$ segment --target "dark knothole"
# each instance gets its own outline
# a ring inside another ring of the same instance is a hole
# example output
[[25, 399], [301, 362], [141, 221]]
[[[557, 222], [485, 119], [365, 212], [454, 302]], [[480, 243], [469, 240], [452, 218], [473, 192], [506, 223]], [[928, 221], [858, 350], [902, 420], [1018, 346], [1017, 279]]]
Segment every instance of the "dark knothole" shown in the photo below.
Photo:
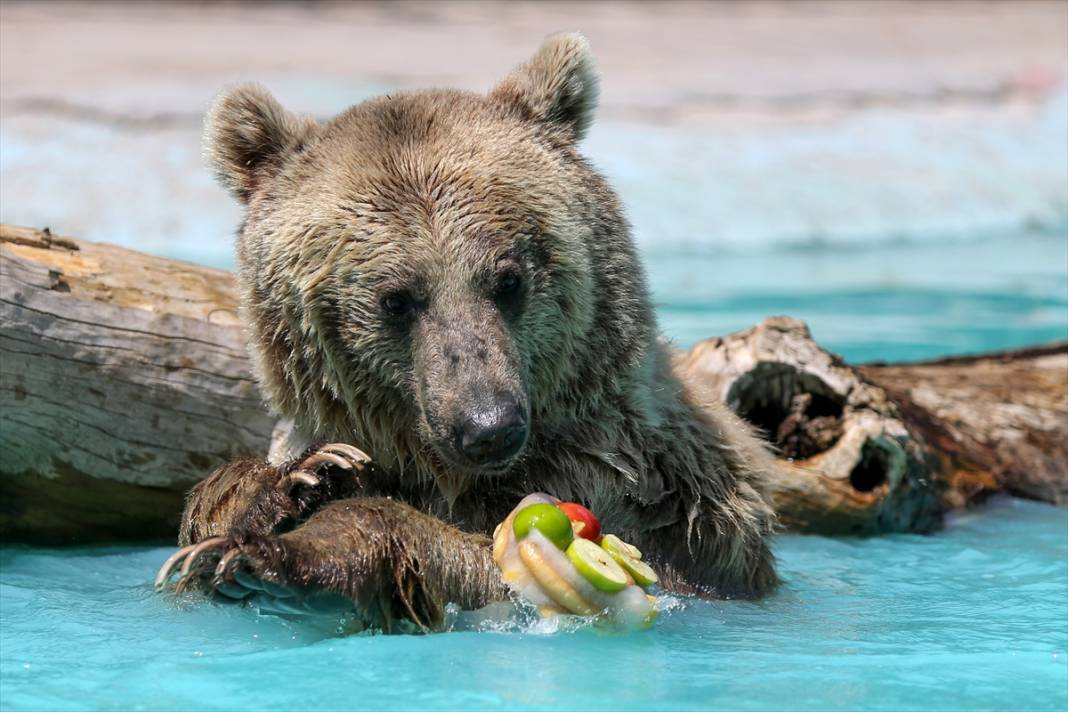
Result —
[[851, 485], [856, 491], [866, 493], [871, 492], [886, 483], [889, 465], [888, 454], [883, 448], [873, 444], [869, 441], [863, 446], [860, 459], [850, 473], [849, 477]]
[[739, 378], [732, 386], [728, 394], [728, 404], [742, 417], [763, 431], [768, 439], [776, 445], [781, 456], [796, 459], [804, 459], [830, 449], [841, 435], [841, 420], [843, 412], [843, 397], [834, 391], [821, 379], [811, 374], [806, 374], [787, 364], [769, 362], [758, 364], [753, 370]]

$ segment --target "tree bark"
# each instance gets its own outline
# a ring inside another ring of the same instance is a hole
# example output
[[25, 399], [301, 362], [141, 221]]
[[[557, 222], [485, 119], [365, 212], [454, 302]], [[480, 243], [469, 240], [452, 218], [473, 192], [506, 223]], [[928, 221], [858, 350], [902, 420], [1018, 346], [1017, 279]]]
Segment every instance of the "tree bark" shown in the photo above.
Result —
[[951, 509], [963, 507], [993, 492], [999, 491], [1068, 507], [1068, 341], [1041, 347], [899, 365], [873, 364], [859, 368], [862, 375], [885, 390], [909, 431], [922, 437], [939, 459], [938, 471], [944, 505]]
[[973, 357], [944, 359], [925, 363], [852, 367], [814, 342], [804, 322], [778, 316], [738, 334], [705, 340], [677, 357], [688, 376], [710, 382], [733, 409], [761, 429], [777, 449], [782, 467], [771, 480], [771, 492], [783, 523], [791, 530], [832, 534], [868, 534], [899, 531], [928, 532], [940, 526], [944, 511], [968, 506], [995, 492], [1003, 491], [1061, 505], [1068, 505], [1068, 343]]
[[[251, 373], [237, 311], [237, 297], [230, 273], [24, 228], [0, 225], [0, 539], [55, 543], [174, 538], [185, 491], [219, 464], [242, 456], [266, 454], [275, 422], [263, 406]], [[946, 510], [967, 506], [998, 490], [1064, 505], [1068, 499], [1068, 344], [1007, 353], [913, 364], [852, 367], [814, 343], [803, 322], [779, 316], [738, 334], [707, 340], [676, 356], [685, 375], [711, 383], [733, 408], [764, 431], [779, 450], [781, 467], [772, 477], [771, 492], [784, 524], [795, 531], [847, 534], [934, 530]]]
[[159, 258], [111, 246], [56, 237], [47, 232], [0, 225], [0, 481], [3, 495], [0, 507], [0, 539], [52, 543], [174, 537], [186, 490], [224, 460], [266, 452], [273, 424], [263, 406], [250, 370], [237, 314], [237, 297], [230, 273]]

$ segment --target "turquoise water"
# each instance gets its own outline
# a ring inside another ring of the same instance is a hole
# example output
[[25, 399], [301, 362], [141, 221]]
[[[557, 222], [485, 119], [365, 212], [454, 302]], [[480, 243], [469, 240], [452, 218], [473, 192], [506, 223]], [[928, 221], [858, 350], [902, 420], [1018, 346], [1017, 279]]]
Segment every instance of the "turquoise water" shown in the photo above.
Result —
[[865, 246], [806, 246], [730, 251], [709, 246], [683, 251], [669, 247], [643, 246], [663, 331], [683, 347], [701, 339], [746, 328], [772, 314], [786, 314], [806, 320], [818, 342], [853, 362], [911, 360], [1015, 347], [1068, 338], [1068, 225], [1058, 230], [1009, 232], [968, 239], [931, 239], [923, 242], [875, 241]]
[[0, 634], [0, 707], [11, 710], [389, 708], [416, 709], [634, 709], [945, 710], [1064, 710], [1068, 704], [1068, 511], [1018, 500], [999, 499], [980, 510], [952, 518], [944, 532], [934, 536], [899, 535], [863, 540], [782, 535], [776, 545], [786, 583], [777, 594], [760, 603], [675, 601], [652, 632], [622, 636], [586, 629], [555, 631], [504, 624], [429, 636], [336, 636], [322, 629], [192, 598], [179, 601], [152, 593], [149, 577], [170, 549], [144, 547], [49, 550], [9, 547], [0, 550], [0, 600], [4, 609]]

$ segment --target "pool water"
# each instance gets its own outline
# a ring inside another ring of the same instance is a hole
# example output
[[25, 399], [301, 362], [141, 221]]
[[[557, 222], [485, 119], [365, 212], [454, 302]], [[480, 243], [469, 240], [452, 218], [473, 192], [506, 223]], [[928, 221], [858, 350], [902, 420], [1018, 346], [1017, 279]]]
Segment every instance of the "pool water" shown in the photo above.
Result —
[[0, 629], [0, 708], [33, 710], [136, 709], [465, 709], [872, 709], [1064, 710], [1068, 704], [1068, 510], [1006, 498], [954, 518], [935, 536], [899, 535], [864, 540], [782, 535], [776, 545], [785, 584], [778, 593], [760, 603], [672, 600], [652, 632], [625, 635], [490, 621], [459, 621], [460, 630], [428, 636], [337, 636], [327, 627], [296, 623], [241, 608], [153, 594], [149, 579], [170, 550], [164, 547], [41, 549], [6, 547], [0, 552], [3, 625]]
[[786, 314], [806, 320], [817, 342], [856, 363], [878, 360], [904, 361], [1024, 346], [1068, 337], [1068, 224], [1056, 230], [1013, 231], [969, 240], [933, 239], [918, 243], [875, 241], [863, 246], [768, 248], [733, 251], [710, 247], [685, 250], [669, 247], [642, 246], [663, 332], [682, 347], [701, 339], [745, 329], [772, 314]]

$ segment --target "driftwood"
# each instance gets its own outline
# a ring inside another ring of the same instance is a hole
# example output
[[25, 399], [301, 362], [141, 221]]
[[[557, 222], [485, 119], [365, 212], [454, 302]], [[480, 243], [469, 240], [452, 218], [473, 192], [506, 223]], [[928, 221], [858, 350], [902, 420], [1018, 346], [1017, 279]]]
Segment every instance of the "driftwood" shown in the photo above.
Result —
[[886, 390], [911, 434], [922, 439], [939, 459], [937, 470], [944, 507], [955, 510], [998, 490], [1068, 507], [1068, 344], [1062, 343], [1042, 347], [900, 365], [875, 364], [859, 368], [863, 375]]
[[1068, 504], [1068, 343], [991, 355], [912, 364], [853, 367], [816, 345], [803, 321], [777, 316], [745, 332], [703, 341], [677, 358], [690, 377], [710, 382], [734, 410], [762, 429], [776, 447], [783, 465], [770, 487], [783, 524], [794, 530], [835, 534], [865, 534], [896, 531], [928, 532], [940, 526], [943, 511], [967, 506], [992, 493], [1002, 491], [1062, 505]]
[[[0, 536], [5, 540], [67, 542], [173, 537], [184, 491], [222, 461], [267, 450], [274, 423], [261, 404], [246, 357], [231, 275], [226, 272], [154, 257], [116, 247], [56, 237], [47, 232], [0, 225]], [[1068, 345], [982, 357], [916, 364], [854, 368], [815, 345], [802, 321], [777, 317], [742, 333], [701, 342], [677, 358], [690, 377], [708, 380], [735, 409], [765, 431], [780, 451], [782, 467], [771, 487], [785, 525], [799, 531], [866, 534], [894, 531], [928, 531], [938, 527], [945, 510], [967, 505], [992, 492], [1003, 491], [1068, 505], [1065, 444], [1068, 439]]]
[[5, 540], [67, 542], [174, 537], [185, 491], [215, 466], [236, 456], [266, 452], [273, 424], [264, 409], [249, 367], [236, 311], [237, 297], [230, 273], [159, 258], [112, 246], [60, 238], [31, 229], [0, 226], [0, 484], [0, 536]]

